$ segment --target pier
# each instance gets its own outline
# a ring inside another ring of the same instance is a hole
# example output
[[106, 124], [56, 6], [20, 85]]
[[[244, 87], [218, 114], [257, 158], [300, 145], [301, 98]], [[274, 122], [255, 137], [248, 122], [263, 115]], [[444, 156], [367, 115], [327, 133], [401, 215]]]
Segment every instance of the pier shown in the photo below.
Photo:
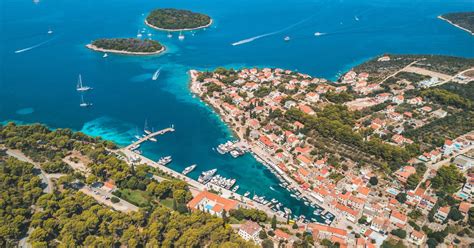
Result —
[[149, 140], [149, 139], [159, 135], [162, 135], [169, 132], [173, 132], [176, 130], [173, 127], [167, 128], [151, 133], [144, 136], [138, 140], [134, 142], [125, 148], [125, 149], [129, 150], [133, 148], [131, 147], [136, 147], [142, 143]]

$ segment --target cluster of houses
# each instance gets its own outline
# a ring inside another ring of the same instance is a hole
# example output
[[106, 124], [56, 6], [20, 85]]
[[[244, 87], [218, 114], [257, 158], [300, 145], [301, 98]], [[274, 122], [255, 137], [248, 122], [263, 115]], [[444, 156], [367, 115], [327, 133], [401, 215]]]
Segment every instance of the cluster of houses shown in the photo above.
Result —
[[[290, 109], [296, 108], [309, 115], [316, 115], [315, 106], [329, 104], [324, 96], [328, 91], [339, 92], [347, 91], [346, 85], [337, 87], [329, 84], [323, 79], [313, 78], [308, 75], [280, 69], [258, 68], [240, 70], [236, 72], [237, 78], [231, 82], [223, 82], [227, 76], [215, 73], [200, 82], [193, 80], [193, 91], [204, 97], [211, 105], [220, 110], [224, 119], [228, 121], [239, 134], [247, 139], [250, 145], [265, 152], [280, 172], [284, 173], [293, 179], [301, 189], [313, 197], [319, 205], [331, 210], [336, 216], [336, 222], [331, 226], [313, 223], [305, 225], [305, 231], [311, 231], [315, 239], [328, 239], [350, 247], [371, 247], [378, 246], [388, 237], [391, 230], [398, 229], [408, 230], [408, 242], [421, 246], [426, 240], [426, 234], [409, 227], [407, 214], [409, 209], [418, 208], [425, 213], [431, 210], [436, 202], [436, 196], [429, 190], [416, 189], [407, 193], [407, 203], [401, 204], [395, 198], [398, 192], [390, 191], [391, 187], [390, 183], [379, 185], [377, 190], [370, 187], [368, 181], [375, 174], [368, 168], [358, 169], [353, 168], [354, 162], [349, 160], [344, 162], [350, 169], [343, 171], [329, 162], [327, 154], [316, 156], [312, 145], [307, 142], [308, 137], [298, 131], [306, 127], [298, 121], [283, 124], [273, 121], [276, 112], [284, 113]], [[377, 118], [367, 118], [354, 128], [371, 128], [376, 133], [383, 135], [391, 134], [387, 142], [401, 146], [414, 142], [403, 136], [403, 126], [407, 123], [417, 126], [421, 126], [427, 123], [428, 119], [441, 118], [448, 114], [441, 107], [433, 112], [432, 105], [420, 97], [405, 98], [402, 90], [357, 99], [346, 104], [349, 108], [360, 109], [386, 102], [390, 103], [381, 111]], [[474, 143], [474, 136], [465, 136], [453, 141], [447, 141], [444, 147], [434, 150], [419, 157], [420, 161], [434, 163]], [[343, 77], [344, 82], [359, 94], [367, 95], [377, 90], [380, 85], [367, 84], [368, 74], [350, 72]], [[406, 166], [395, 174], [400, 182], [405, 183], [409, 176], [417, 171], [413, 166]], [[255, 239], [258, 228], [254, 225], [250, 224], [238, 233], [246, 239]], [[472, 167], [472, 161], [463, 157], [458, 159], [459, 163], [468, 168]], [[412, 107], [413, 111], [397, 112], [397, 107], [403, 104]], [[435, 218], [442, 222], [446, 209], [440, 208]], [[221, 90], [209, 92], [207, 87], [212, 84], [219, 86]], [[345, 174], [342, 178], [335, 180], [334, 174]], [[354, 229], [351, 233], [345, 228], [350, 224]], [[194, 71], [191, 75], [196, 78], [199, 73]], [[365, 219], [368, 224], [361, 224], [361, 218]], [[353, 232], [360, 234], [356, 239]], [[369, 101], [369, 105], [360, 104]]]

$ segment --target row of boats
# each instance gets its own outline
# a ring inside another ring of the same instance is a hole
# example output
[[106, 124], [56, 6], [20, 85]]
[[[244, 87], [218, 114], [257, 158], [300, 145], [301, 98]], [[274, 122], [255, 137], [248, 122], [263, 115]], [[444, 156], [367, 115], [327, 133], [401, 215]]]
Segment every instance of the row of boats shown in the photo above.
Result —
[[216, 150], [221, 154], [223, 155], [224, 154], [230, 153], [231, 156], [235, 158], [236, 158], [245, 154], [246, 150], [242, 148], [237, 146], [237, 142], [228, 141], [222, 144], [219, 144]]
[[[137, 34], [137, 38], [143, 38], [144, 34], [145, 36], [146, 28], [142, 28], [142, 30], [138, 30]], [[178, 38], [180, 40], [184, 40], [185, 38], [185, 37], [181, 31], [180, 32]], [[149, 38], [150, 39], [153, 34], [148, 31], [148, 33], [146, 34]], [[172, 38], [173, 37], [171, 33], [169, 31], [167, 36], [168, 38]], [[194, 37], [194, 32], [193, 35]]]

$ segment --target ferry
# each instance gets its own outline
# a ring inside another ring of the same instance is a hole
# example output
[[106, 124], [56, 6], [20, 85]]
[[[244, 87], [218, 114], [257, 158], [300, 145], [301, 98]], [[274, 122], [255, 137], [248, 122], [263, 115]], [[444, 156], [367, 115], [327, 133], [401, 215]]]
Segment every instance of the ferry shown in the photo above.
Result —
[[217, 169], [213, 169], [211, 170], [202, 172], [198, 179], [198, 182], [203, 183], [204, 183], [208, 182], [217, 171]]
[[172, 162], [172, 160], [171, 156], [165, 156], [167, 157], [163, 157], [158, 160], [157, 163], [164, 166]]
[[244, 193], [244, 197], [248, 197], [250, 194], [250, 192], [248, 191]]
[[195, 169], [197, 165], [195, 164], [192, 165], [187, 167], [182, 171], [183, 176], [184, 175], [186, 175]]
[[92, 90], [93, 88], [88, 86], [84, 86], [82, 82], [82, 77], [80, 73], [78, 79], [78, 80], [76, 88], [77, 91], [82, 92]]
[[154, 81], [157, 80], [159, 76], [161, 71], [161, 66], [160, 68], [156, 70], [152, 77], [153, 82]]

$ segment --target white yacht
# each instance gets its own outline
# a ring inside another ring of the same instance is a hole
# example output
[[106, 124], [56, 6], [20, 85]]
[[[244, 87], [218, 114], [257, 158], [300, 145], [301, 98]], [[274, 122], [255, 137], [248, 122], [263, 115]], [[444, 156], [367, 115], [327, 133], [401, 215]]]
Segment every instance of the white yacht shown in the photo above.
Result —
[[93, 88], [88, 86], [84, 86], [82, 82], [82, 77], [80, 73], [79, 75], [78, 81], [77, 85], [76, 90], [80, 92], [89, 91], [87, 90], [92, 90]]
[[83, 95], [81, 95], [81, 100], [80, 107], [91, 107], [92, 105], [92, 103], [90, 103], [84, 102]]
[[49, 28], [47, 33], [50, 34], [54, 33], [52, 32], [54, 31], [50, 28]]
[[104, 53], [103, 58], [109, 57], [108, 56], [108, 54], [106, 53]]
[[171, 33], [169, 31], [167, 37], [170, 38], [172, 38], [173, 37]]
[[290, 41], [291, 38], [288, 36], [287, 35], [284, 39], [284, 41]]
[[180, 32], [179, 36], [178, 37], [179, 40], [184, 40], [185, 36]]

